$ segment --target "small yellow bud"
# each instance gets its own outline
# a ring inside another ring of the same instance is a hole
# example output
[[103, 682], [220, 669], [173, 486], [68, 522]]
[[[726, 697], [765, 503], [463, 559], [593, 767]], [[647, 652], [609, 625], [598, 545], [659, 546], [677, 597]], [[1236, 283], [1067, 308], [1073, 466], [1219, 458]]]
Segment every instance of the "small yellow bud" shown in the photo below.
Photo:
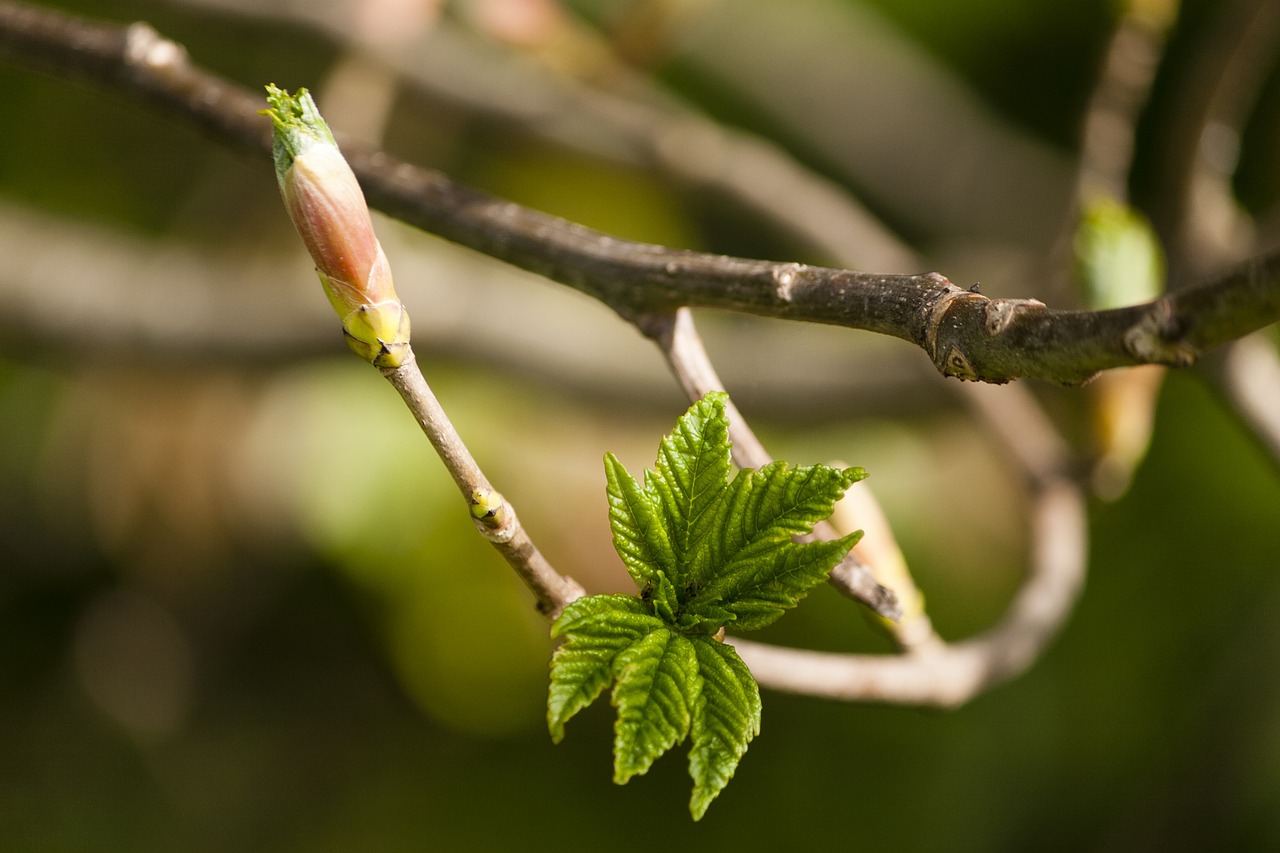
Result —
[[474, 518], [481, 521], [495, 518], [505, 505], [505, 500], [501, 494], [491, 489], [477, 489], [471, 494], [470, 511]]
[[351, 349], [363, 358], [379, 367], [400, 367], [409, 354], [410, 319], [402, 304], [397, 299], [369, 305], [359, 305], [344, 318], [342, 323], [347, 342]]

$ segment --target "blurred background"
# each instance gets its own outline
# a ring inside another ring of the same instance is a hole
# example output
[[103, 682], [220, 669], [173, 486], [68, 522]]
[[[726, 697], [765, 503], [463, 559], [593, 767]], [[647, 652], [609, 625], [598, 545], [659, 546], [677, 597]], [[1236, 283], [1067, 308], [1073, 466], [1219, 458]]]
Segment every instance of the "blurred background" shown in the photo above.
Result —
[[[1026, 675], [950, 713], [858, 706], [766, 692], [763, 733], [703, 822], [690, 824], [683, 751], [621, 789], [610, 784], [611, 710], [600, 701], [553, 747], [543, 720], [550, 640], [526, 590], [474, 531], [451, 483], [392, 389], [349, 354], [280, 204], [270, 162], [226, 149], [126, 98], [0, 64], [0, 604], [0, 846], [15, 850], [194, 850], [807, 849], [830, 843], [909, 850], [1260, 850], [1280, 847], [1280, 463], [1234, 410], [1213, 363], [1152, 384], [1153, 440], [1091, 506], [1090, 578], [1081, 605], [1051, 649]], [[1071, 232], [1082, 194], [1084, 124], [1123, 8], [1163, 56], [1131, 127], [1133, 161], [1110, 191], [1147, 213], [1164, 241], [1175, 286], [1271, 244], [1280, 189], [1280, 28], [1264, 0], [1156, 2], [949, 0], [343, 0], [100, 0], [44, 5], [121, 24], [143, 19], [188, 48], [194, 61], [245, 86], [311, 87], [334, 129], [483, 189], [626, 238], [732, 254], [906, 273], [934, 269], [986, 293], [1075, 306]], [[382, 218], [376, 223], [412, 317], [419, 360], [465, 439], [552, 562], [596, 593], [630, 585], [609, 543], [601, 456], [610, 449], [638, 473], [686, 403], [655, 349], [607, 309], [576, 293]], [[844, 330], [705, 313], [697, 319], [732, 395], [775, 456], [799, 463], [837, 460], [866, 467], [943, 636], [959, 640], [998, 619], [1026, 563], [1020, 475], [917, 348]], [[858, 608], [824, 587], [767, 633], [775, 641], [829, 650], [887, 651]], [[1026, 382], [1083, 456], [1090, 454], [1093, 392]], [[1209, 66], [1233, 68], [1231, 122], [1186, 115]], [[1275, 328], [1255, 341], [1275, 360]]]

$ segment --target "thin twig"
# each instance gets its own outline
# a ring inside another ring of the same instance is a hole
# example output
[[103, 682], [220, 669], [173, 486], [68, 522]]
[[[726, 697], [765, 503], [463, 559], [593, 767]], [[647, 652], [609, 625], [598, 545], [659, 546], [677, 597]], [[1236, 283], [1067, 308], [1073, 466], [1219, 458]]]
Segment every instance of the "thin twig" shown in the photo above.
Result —
[[1034, 485], [1044, 485], [1073, 474], [1069, 447], [1029, 389], [1017, 385], [998, 388], [980, 385], [957, 386], [957, 391], [983, 426], [987, 435], [992, 436], [1028, 482]]
[[1177, 0], [1165, 3], [1129, 2], [1124, 4], [1119, 21], [1108, 45], [1100, 75], [1085, 112], [1076, 195], [1084, 200], [1099, 194], [1126, 203], [1138, 119], [1149, 99], [1157, 68], [1167, 40], [1168, 31], [1177, 12]]
[[[768, 316], [835, 324], [887, 334], [922, 346], [943, 375], [999, 383], [1024, 375], [1077, 384], [1102, 369], [1142, 363], [1188, 365], [1202, 352], [1280, 319], [1280, 251], [1229, 270], [1211, 282], [1146, 305], [1100, 312], [1054, 311], [1035, 300], [991, 299], [956, 287], [939, 274], [883, 275], [718, 256], [628, 242], [462, 187], [442, 175], [403, 164], [383, 153], [356, 149], [347, 153], [372, 203], [387, 212], [449, 239], [586, 292], [628, 318], [688, 306], [715, 307]], [[129, 93], [228, 142], [264, 152], [269, 148], [266, 121], [256, 114], [261, 100], [190, 64], [181, 48], [141, 24], [126, 28], [84, 22], [17, 3], [0, 3], [0, 57]]]
[[410, 355], [400, 367], [379, 369], [400, 394], [444, 464], [467, 502], [477, 529], [507, 561], [536, 597], [539, 610], [553, 618], [570, 602], [584, 594], [582, 587], [570, 578], [557, 573], [530, 539], [509, 502], [496, 492], [468, 450], [423, 376], [410, 349]]
[[[672, 313], [640, 317], [638, 324], [642, 332], [658, 346], [682, 389], [691, 400], [700, 399], [711, 391], [727, 391], [709, 357], [694, 324], [692, 314], [688, 308], [681, 308]], [[771, 463], [772, 458], [731, 399], [724, 404], [729, 420], [729, 434], [734, 462], [741, 468], [758, 468]]]

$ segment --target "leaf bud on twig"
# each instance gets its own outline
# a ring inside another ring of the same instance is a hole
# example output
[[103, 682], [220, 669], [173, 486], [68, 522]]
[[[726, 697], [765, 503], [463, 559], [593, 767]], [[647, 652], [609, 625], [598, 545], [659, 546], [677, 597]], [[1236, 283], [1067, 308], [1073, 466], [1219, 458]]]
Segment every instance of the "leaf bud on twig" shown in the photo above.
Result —
[[396, 293], [388, 261], [373, 230], [368, 206], [357, 180], [306, 89], [299, 89], [294, 96], [270, 84], [267, 88], [269, 108], [262, 112], [273, 120], [275, 169], [286, 209], [313, 260], [328, 299], [341, 320], [348, 345], [364, 359], [380, 367], [399, 367], [409, 354], [410, 320]]

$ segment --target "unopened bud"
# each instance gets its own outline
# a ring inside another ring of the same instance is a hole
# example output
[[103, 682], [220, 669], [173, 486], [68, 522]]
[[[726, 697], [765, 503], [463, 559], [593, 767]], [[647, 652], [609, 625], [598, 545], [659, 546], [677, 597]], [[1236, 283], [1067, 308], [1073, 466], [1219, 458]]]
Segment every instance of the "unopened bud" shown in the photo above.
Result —
[[478, 520], [483, 521], [495, 518], [505, 505], [505, 500], [501, 494], [491, 489], [477, 489], [472, 492], [470, 503], [470, 510], [473, 517]]
[[292, 95], [271, 85], [267, 87], [269, 108], [263, 112], [273, 120], [275, 168], [286, 209], [313, 260], [328, 299], [341, 320], [348, 345], [363, 358], [380, 367], [399, 367], [408, 355], [410, 328], [408, 315], [395, 292], [389, 264], [373, 230], [368, 206], [355, 176], [339, 150], [328, 127], [305, 88]]

